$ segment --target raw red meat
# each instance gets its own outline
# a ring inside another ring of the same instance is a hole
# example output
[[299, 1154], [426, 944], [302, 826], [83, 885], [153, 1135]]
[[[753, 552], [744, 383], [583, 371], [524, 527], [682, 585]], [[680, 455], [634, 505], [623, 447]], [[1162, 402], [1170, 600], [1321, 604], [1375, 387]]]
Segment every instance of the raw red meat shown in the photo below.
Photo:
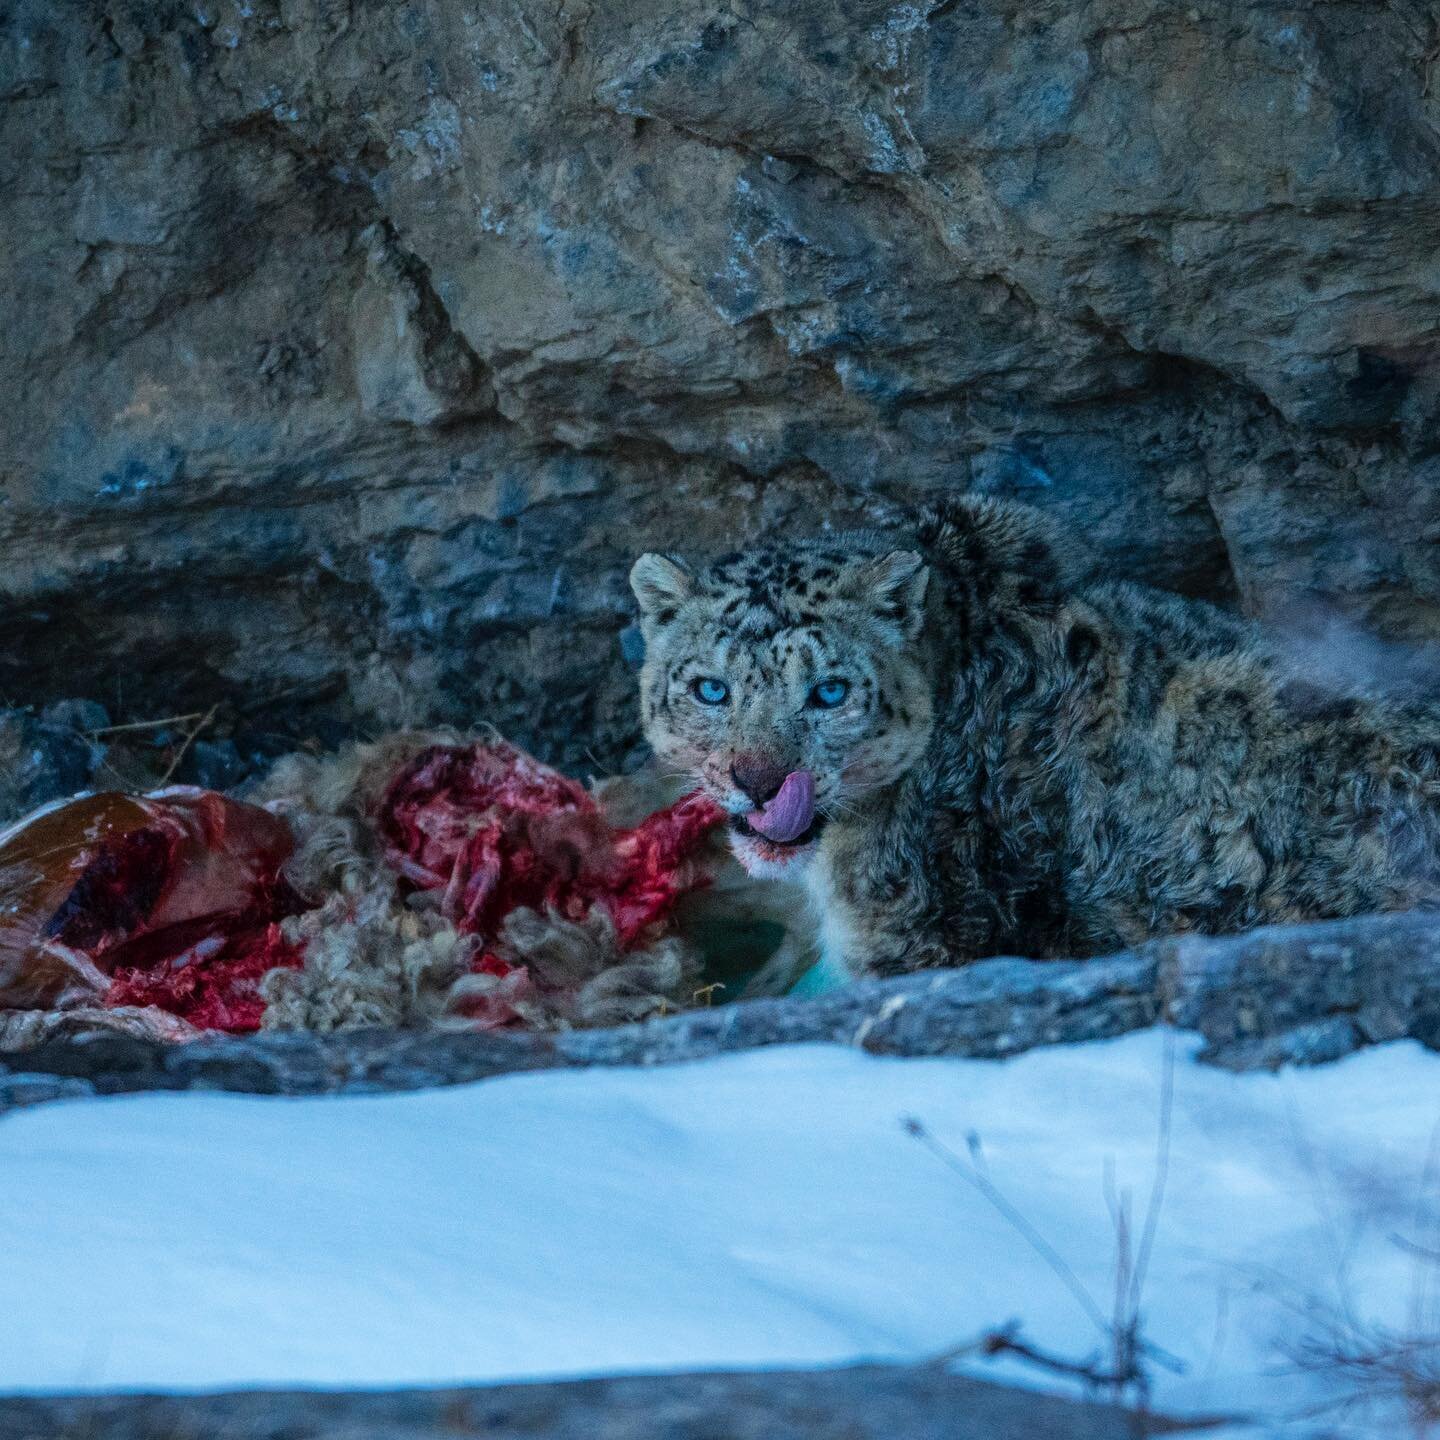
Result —
[[[156, 1007], [201, 1029], [241, 1032], [258, 1029], [266, 1008], [259, 982], [274, 968], [303, 966], [304, 946], [286, 939], [278, 922], [325, 899], [298, 895], [281, 873], [295, 846], [287, 823], [267, 810], [206, 791], [180, 787], [144, 797], [108, 793], [48, 806], [0, 835], [0, 1008], [29, 1009], [102, 1004], [108, 1007]], [[493, 951], [506, 916], [521, 906], [555, 913], [582, 922], [597, 904], [608, 912], [622, 951], [646, 943], [667, 923], [678, 898], [703, 880], [692, 861], [722, 812], [704, 797], [690, 796], [630, 829], [611, 829], [586, 789], [505, 743], [429, 746], [390, 782], [374, 820], [388, 858], [410, 887], [443, 891], [442, 910], [460, 932], [482, 937], [472, 970], [508, 980], [517, 997], [530, 980]]]
[[44, 1007], [96, 988], [117, 969], [147, 966], [191, 951], [214, 937], [230, 937], [295, 911], [301, 904], [279, 872], [294, 848], [286, 823], [266, 811], [212, 792], [184, 787], [142, 797], [107, 792], [48, 807], [0, 835], [0, 1006]]
[[[587, 790], [504, 742], [489, 745], [429, 747], [401, 771], [386, 790], [377, 820], [391, 863], [419, 889], [444, 889], [443, 909], [458, 929], [493, 942], [506, 915], [520, 907], [551, 911], [578, 923], [597, 903], [610, 912], [622, 950], [646, 940], [669, 917], [678, 898], [701, 881], [690, 863], [703, 840], [725, 813], [705, 796], [694, 794], [650, 816], [633, 829], [611, 829]], [[494, 974], [495, 957], [487, 952], [480, 956]]]
[[277, 968], [300, 968], [304, 959], [304, 946], [287, 940], [277, 922], [258, 929], [248, 929], [229, 937], [219, 935], [208, 937], [180, 954], [145, 966], [117, 969], [104, 1003], [108, 1006], [156, 1006], [200, 1028], [239, 1033], [259, 1030], [266, 1005], [259, 983], [268, 972]]

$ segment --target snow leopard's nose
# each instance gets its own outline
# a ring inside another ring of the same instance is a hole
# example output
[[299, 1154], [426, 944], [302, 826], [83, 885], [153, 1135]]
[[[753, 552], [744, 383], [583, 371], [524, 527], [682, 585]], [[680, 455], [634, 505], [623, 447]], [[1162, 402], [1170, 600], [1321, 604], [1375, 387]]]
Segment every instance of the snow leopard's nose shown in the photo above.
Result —
[[779, 792], [788, 772], [785, 767], [769, 757], [750, 753], [742, 753], [735, 757], [730, 768], [730, 776], [733, 782], [758, 808], [762, 807]]

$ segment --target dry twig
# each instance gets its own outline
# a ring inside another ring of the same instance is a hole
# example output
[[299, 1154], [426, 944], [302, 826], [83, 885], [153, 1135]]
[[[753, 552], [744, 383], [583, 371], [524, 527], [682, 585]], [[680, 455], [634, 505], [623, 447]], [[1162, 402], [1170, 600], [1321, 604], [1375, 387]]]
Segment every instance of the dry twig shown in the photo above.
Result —
[[975, 1159], [979, 1143], [972, 1140], [970, 1164], [932, 1135], [918, 1117], [904, 1117], [902, 1127], [949, 1168], [978, 1190], [1044, 1260], [1091, 1320], [1108, 1348], [1108, 1359], [1073, 1360], [1051, 1354], [1023, 1339], [1019, 1322], [1014, 1321], [966, 1345], [943, 1353], [932, 1363], [945, 1363], [968, 1354], [1009, 1355], [1082, 1382], [1091, 1390], [1113, 1397], [1119, 1403], [1133, 1400], [1138, 1411], [1148, 1412], [1152, 1364], [1182, 1374], [1184, 1363], [1144, 1338], [1140, 1305], [1168, 1177], [1173, 1113], [1175, 1054], [1173, 1035], [1166, 1037], [1154, 1175], [1138, 1248], [1132, 1246], [1129, 1197], [1114, 1194], [1112, 1175], [1107, 1171], [1106, 1195], [1116, 1232], [1115, 1295], [1113, 1312], [1108, 1318], [1066, 1260], [1002, 1193]]
[[168, 784], [196, 739], [213, 721], [219, 707], [217, 703], [202, 715], [184, 737], [183, 742], [173, 756], [158, 784], [162, 788]]
[[[84, 732], [88, 738], [96, 739], [124, 733], [161, 729], [172, 726], [192, 724], [206, 716], [207, 712], [200, 711], [142, 721], [136, 721], [104, 727]], [[212, 707], [208, 714], [213, 717], [216, 707]]]

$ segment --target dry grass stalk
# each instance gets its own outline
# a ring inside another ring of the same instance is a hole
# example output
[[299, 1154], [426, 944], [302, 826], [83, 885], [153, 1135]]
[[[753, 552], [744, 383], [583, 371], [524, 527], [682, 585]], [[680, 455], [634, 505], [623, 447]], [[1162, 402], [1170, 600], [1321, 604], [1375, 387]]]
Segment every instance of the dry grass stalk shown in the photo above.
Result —
[[906, 1117], [901, 1125], [945, 1165], [978, 1191], [1041, 1257], [1074, 1298], [1101, 1336], [1102, 1352], [1077, 1360], [1049, 1353], [1025, 1339], [1019, 1321], [1013, 1321], [935, 1358], [938, 1364], [971, 1355], [1008, 1355], [1081, 1383], [1088, 1391], [1146, 1414], [1149, 1410], [1155, 1366], [1182, 1373], [1183, 1363], [1145, 1338], [1141, 1302], [1168, 1177], [1173, 1110], [1175, 1056], [1173, 1036], [1167, 1036], [1161, 1091], [1154, 1174], [1138, 1245], [1134, 1243], [1129, 1195], [1115, 1192], [1112, 1173], [1106, 1172], [1105, 1193], [1116, 1235], [1114, 1295], [1108, 1315], [1064, 1258], [998, 1188], [984, 1167], [978, 1137], [970, 1136], [968, 1161], [935, 1137], [917, 1117]]

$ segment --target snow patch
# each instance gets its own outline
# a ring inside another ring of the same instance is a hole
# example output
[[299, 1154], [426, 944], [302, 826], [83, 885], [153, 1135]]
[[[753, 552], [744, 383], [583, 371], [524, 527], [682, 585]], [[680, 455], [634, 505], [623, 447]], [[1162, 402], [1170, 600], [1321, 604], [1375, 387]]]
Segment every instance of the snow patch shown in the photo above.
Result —
[[[1155, 1033], [1031, 1052], [1006, 1062], [881, 1059], [830, 1046], [780, 1048], [683, 1066], [528, 1074], [420, 1094], [291, 1100], [191, 1093], [55, 1103], [0, 1120], [0, 1313], [11, 1318], [0, 1354], [0, 1390], [179, 1389], [266, 1385], [391, 1386], [636, 1371], [833, 1364], [869, 1358], [915, 1361], [1016, 1319], [1031, 1342], [1075, 1358], [1095, 1352], [1099, 1337], [1075, 1299], [993, 1204], [902, 1130], [908, 1114], [962, 1158], [971, 1155], [1104, 1307], [1113, 1282], [1114, 1231], [1106, 1200], [1107, 1177], [1143, 1211], [1154, 1167], [1164, 1035]], [[1298, 1301], [1340, 1294], [1367, 1320], [1403, 1324], [1415, 1259], [1394, 1237], [1415, 1238], [1422, 1175], [1440, 1114], [1440, 1059], [1411, 1042], [1388, 1045], [1321, 1069], [1238, 1076], [1194, 1064], [1195, 1040], [1179, 1041], [1168, 1188], [1143, 1303], [1148, 1338], [1187, 1363], [1185, 1375], [1158, 1374], [1158, 1408], [1283, 1416], [1325, 1399], [1324, 1383], [1286, 1364]], [[1036, 1373], [1010, 1365], [976, 1372], [1036, 1384]]]

